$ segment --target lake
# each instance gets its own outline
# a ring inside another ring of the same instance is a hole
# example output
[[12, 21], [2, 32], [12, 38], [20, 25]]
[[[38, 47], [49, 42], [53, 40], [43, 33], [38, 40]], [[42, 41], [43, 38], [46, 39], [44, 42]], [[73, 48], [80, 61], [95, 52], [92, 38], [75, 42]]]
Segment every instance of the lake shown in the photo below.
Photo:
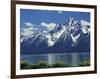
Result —
[[90, 61], [90, 53], [86, 52], [77, 53], [75, 52], [73, 53], [55, 53], [41, 54], [37, 54], [25, 55], [21, 55], [21, 61], [26, 61], [30, 64], [36, 64], [41, 61], [44, 61], [51, 65], [52, 64], [59, 62], [64, 62], [65, 64], [69, 64], [73, 66], [73, 65], [77, 65], [82, 62], [87, 61], [87, 60]]

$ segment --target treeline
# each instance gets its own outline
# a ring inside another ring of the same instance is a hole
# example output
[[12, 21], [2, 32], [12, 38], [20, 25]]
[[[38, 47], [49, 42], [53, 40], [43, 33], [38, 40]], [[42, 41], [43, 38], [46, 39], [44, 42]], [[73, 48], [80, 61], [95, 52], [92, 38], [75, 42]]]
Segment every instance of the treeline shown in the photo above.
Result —
[[23, 69], [33, 69], [46, 68], [53, 68], [66, 67], [72, 67], [85, 66], [90, 66], [90, 61], [88, 60], [86, 61], [84, 61], [78, 64], [79, 65], [74, 65], [66, 64], [63, 62], [57, 62], [51, 65], [50, 65], [46, 62], [45, 61], [41, 61], [36, 64], [29, 64], [29, 63], [25, 61], [21, 61], [20, 65], [21, 63], [20, 68]]

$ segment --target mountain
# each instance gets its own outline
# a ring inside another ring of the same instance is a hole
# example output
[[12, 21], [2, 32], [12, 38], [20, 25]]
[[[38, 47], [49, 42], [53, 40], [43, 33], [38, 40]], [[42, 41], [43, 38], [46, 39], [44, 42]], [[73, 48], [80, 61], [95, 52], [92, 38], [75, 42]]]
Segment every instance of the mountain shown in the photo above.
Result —
[[56, 53], [60, 52], [58, 53], [65, 52], [63, 53], [67, 52], [65, 53], [72, 52], [89, 52], [90, 50], [90, 23], [86, 21], [83, 20], [79, 21], [75, 20], [75, 19], [70, 17], [65, 23], [55, 25], [55, 29], [54, 27], [53, 29], [48, 31], [49, 30], [43, 30], [41, 31], [36, 29], [32, 29], [31, 33], [28, 35], [26, 35], [22, 34], [21, 37], [21, 54], [26, 54], [41, 53], [41, 52], [44, 53]]

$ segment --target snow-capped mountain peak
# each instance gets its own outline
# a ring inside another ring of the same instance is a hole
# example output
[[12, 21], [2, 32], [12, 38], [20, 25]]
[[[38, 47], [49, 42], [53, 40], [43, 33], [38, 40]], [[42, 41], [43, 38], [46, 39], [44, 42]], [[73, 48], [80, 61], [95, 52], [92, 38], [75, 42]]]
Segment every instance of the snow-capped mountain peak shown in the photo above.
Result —
[[48, 40], [48, 47], [53, 46], [56, 42], [61, 36], [65, 30], [65, 28], [64, 26], [61, 30], [56, 32], [52, 35], [49, 34], [47, 35], [46, 36]]
[[80, 34], [79, 34], [75, 36], [74, 37], [72, 33], [71, 35], [71, 39], [72, 37], [73, 42], [72, 46], [76, 45], [78, 43], [78, 39], [80, 36]]
[[86, 21], [82, 20], [81, 19], [80, 23], [82, 27], [82, 32], [85, 34], [90, 32], [90, 23]]
[[[52, 28], [52, 30], [45, 30], [45, 29], [41, 31], [39, 29], [35, 28], [31, 28], [25, 29], [22, 31], [21, 38], [21, 45], [24, 50], [25, 48], [28, 49], [29, 47], [29, 50], [38, 49], [44, 50], [47, 49], [49, 50], [49, 48], [57, 48], [57, 50], [59, 46], [62, 50], [63, 49], [66, 47], [70, 47], [70, 48], [79, 46], [79, 45], [83, 45], [84, 47], [85, 49], [87, 46], [85, 44], [86, 43], [88, 42], [86, 41], [85, 40], [84, 45], [83, 44], [81, 41], [85, 39], [89, 39], [90, 29], [90, 23], [86, 21], [83, 20], [79, 21], [75, 20], [74, 18], [70, 17], [67, 21], [67, 22], [63, 24], [64, 23], [60, 24], [56, 24], [55, 27]], [[64, 45], [65, 47], [63, 47]], [[61, 45], [63, 46], [60, 46]], [[67, 48], [66, 49], [67, 51]]]

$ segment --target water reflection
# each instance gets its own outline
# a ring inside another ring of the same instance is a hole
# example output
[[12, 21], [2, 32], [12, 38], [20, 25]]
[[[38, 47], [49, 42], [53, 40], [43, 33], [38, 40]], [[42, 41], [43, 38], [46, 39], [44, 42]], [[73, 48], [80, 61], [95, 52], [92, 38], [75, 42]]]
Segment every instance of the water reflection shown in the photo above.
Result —
[[55, 53], [57, 54], [53, 53], [43, 54], [39, 54], [25, 55], [21, 55], [21, 61], [26, 61], [31, 64], [36, 64], [41, 61], [44, 61], [51, 65], [57, 63], [58, 62], [62, 62], [66, 64], [69, 64], [73, 66], [76, 66], [82, 62], [89, 60], [90, 60], [90, 54], [87, 52], [83, 53], [85, 52], [77, 53], [73, 52], [75, 53]]

